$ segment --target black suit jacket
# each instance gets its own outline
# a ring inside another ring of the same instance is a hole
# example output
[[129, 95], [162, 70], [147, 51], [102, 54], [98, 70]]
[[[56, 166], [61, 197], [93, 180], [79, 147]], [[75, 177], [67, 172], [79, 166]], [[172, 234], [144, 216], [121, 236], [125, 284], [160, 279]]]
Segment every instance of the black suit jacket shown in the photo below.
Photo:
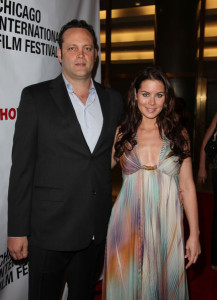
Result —
[[111, 207], [111, 152], [116, 129], [119, 124], [122, 112], [122, 99], [118, 93], [95, 82], [95, 86], [100, 102], [104, 120], [100, 137], [92, 154], [89, 149], [82, 132], [63, 80], [62, 74], [55, 79], [27, 87], [23, 90], [18, 111], [18, 117], [16, 122], [12, 155], [12, 163], [9, 186], [8, 229], [8, 236], [28, 236], [30, 243], [46, 249], [70, 251], [84, 248], [90, 243], [93, 234], [97, 243], [105, 239]]

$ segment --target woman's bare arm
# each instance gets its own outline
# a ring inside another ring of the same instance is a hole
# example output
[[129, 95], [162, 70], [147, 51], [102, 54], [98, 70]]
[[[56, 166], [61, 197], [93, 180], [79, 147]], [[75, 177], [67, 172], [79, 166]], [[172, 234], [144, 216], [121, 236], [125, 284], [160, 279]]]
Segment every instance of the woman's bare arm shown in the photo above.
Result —
[[198, 214], [198, 210], [196, 192], [195, 186], [193, 178], [192, 165], [191, 158], [189, 157], [183, 160], [183, 162], [180, 170], [179, 185], [183, 203], [184, 210], [188, 221], [190, 232], [189, 238], [186, 243], [186, 254], [185, 256], [188, 260], [188, 264], [187, 262], [186, 268], [190, 267], [191, 264], [196, 262], [198, 256], [201, 252], [200, 244], [199, 239], [199, 231]]
[[206, 177], [207, 179], [206, 164], [206, 153], [204, 149], [208, 141], [212, 135], [213, 132], [216, 126], [217, 120], [217, 113], [216, 113], [213, 118], [211, 123], [205, 134], [204, 138], [202, 142], [200, 153], [200, 161], [198, 175], [198, 180], [201, 182], [205, 183]]
[[118, 140], [119, 136], [118, 134], [119, 132], [119, 128], [121, 127], [117, 127], [115, 136], [113, 145], [112, 149], [111, 162], [111, 168], [112, 168], [118, 163], [119, 159], [115, 157], [115, 145]]

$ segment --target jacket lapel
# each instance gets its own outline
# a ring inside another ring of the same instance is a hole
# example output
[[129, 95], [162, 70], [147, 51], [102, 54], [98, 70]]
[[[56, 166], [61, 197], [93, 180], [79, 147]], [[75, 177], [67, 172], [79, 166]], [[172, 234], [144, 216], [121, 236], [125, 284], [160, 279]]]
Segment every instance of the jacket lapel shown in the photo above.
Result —
[[[74, 109], [70, 99], [63, 79], [61, 73], [57, 78], [52, 81], [50, 85], [50, 92], [54, 101], [56, 104], [58, 108], [63, 115], [67, 122], [71, 133], [74, 133], [76, 132], [76, 137], [77, 139], [79, 136], [79, 142], [80, 140], [79, 146], [82, 146], [81, 152], [83, 148], [84, 149], [89, 152], [90, 152], [89, 148], [87, 144], [82, 131], [78, 120]], [[72, 134], [72, 138], [74, 138], [75, 136], [74, 134]]]
[[94, 85], [96, 89], [100, 103], [103, 117], [103, 124], [101, 132], [93, 153], [94, 153], [97, 151], [101, 144], [102, 143], [106, 128], [107, 128], [108, 124], [108, 117], [109, 111], [107, 106], [109, 102], [109, 98], [107, 93], [106, 92], [104, 87], [96, 82], [94, 82]]

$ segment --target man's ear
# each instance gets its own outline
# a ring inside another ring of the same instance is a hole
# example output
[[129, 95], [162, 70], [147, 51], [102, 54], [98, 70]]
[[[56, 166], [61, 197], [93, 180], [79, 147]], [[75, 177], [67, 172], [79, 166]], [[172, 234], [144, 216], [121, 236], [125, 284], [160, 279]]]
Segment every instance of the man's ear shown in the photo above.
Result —
[[93, 50], [95, 51], [95, 62], [96, 62], [98, 54], [98, 53], [97, 49]]
[[62, 52], [60, 48], [58, 48], [58, 59], [61, 64], [62, 62]]

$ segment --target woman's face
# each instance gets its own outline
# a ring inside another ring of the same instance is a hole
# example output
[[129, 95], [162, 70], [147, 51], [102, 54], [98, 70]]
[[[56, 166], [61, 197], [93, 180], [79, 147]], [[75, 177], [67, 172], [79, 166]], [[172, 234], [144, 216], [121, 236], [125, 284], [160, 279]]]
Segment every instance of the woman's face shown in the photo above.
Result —
[[135, 99], [137, 100], [138, 106], [139, 109], [143, 116], [143, 118], [152, 119], [156, 119], [160, 112], [162, 111], [165, 100], [165, 89], [164, 85], [161, 81], [152, 79], [143, 80], [137, 94], [135, 89]]

